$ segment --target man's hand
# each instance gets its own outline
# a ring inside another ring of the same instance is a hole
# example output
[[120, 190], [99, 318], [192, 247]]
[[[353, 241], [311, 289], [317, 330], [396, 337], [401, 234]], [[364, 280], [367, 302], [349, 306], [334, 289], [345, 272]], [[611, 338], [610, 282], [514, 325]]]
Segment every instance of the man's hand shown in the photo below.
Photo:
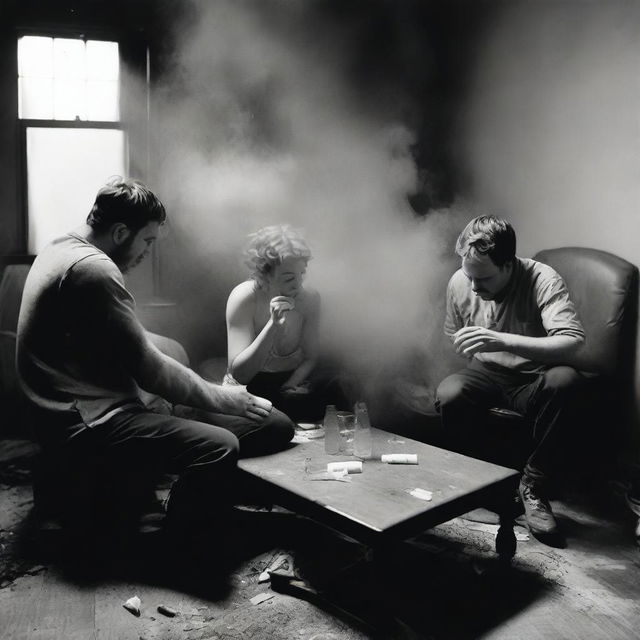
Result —
[[457, 353], [470, 357], [477, 353], [503, 351], [507, 350], [504, 338], [504, 334], [478, 326], [469, 326], [458, 330], [452, 337], [453, 344]]
[[272, 404], [269, 400], [253, 395], [246, 391], [246, 387], [239, 385], [226, 385], [223, 387], [216, 385], [216, 391], [220, 398], [218, 412], [247, 417], [253, 421], [260, 422], [268, 416], [272, 408]]
[[274, 324], [277, 325], [283, 325], [286, 319], [287, 313], [295, 308], [295, 302], [293, 298], [282, 296], [277, 296], [270, 300], [270, 314]]

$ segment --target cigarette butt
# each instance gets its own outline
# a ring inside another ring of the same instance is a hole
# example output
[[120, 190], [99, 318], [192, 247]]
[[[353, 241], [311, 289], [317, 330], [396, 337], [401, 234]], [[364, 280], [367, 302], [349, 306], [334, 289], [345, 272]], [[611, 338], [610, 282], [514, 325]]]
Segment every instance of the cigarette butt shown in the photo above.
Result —
[[162, 604], [157, 607], [157, 611], [162, 614], [168, 617], [174, 617], [177, 615], [177, 611], [165, 605]]
[[381, 461], [386, 463], [393, 464], [418, 464], [417, 454], [382, 454], [381, 457]]
[[137, 596], [133, 596], [123, 603], [123, 607], [131, 613], [136, 616], [140, 616], [140, 612], [141, 602], [140, 598]]
[[327, 471], [335, 473], [336, 472], [345, 472], [349, 474], [362, 473], [362, 461], [347, 461], [343, 462], [332, 462], [327, 464]]

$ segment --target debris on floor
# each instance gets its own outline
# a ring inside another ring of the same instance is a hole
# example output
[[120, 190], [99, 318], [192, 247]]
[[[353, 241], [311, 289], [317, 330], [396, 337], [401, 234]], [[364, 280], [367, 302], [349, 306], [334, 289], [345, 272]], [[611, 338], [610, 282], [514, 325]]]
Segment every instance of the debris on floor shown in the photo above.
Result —
[[[467, 529], [475, 531], [485, 532], [490, 534], [494, 537], [497, 535], [500, 525], [496, 524], [489, 524], [469, 521], [465, 521]], [[521, 527], [516, 526], [514, 529], [514, 533], [517, 541], [526, 541], [530, 539], [529, 534]]]
[[122, 606], [131, 613], [139, 618], [141, 611], [141, 599], [137, 596], [133, 596], [124, 602]]
[[271, 599], [274, 598], [274, 594], [265, 593], [261, 593], [251, 598], [250, 597], [250, 602], [255, 605], [257, 605], [261, 604], [261, 603]]
[[169, 617], [174, 617], [177, 615], [177, 611], [165, 605], [162, 604], [157, 607], [157, 611], [163, 615]]
[[262, 583], [270, 581], [270, 573], [280, 569], [293, 570], [293, 560], [289, 554], [278, 554], [273, 562], [259, 575], [258, 582]]

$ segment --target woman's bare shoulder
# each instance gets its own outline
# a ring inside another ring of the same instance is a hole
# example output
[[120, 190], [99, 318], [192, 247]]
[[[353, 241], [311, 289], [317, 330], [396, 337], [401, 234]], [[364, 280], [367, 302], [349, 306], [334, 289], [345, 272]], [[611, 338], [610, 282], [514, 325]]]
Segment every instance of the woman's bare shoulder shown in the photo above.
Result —
[[255, 283], [253, 280], [247, 280], [235, 286], [228, 296], [227, 307], [239, 308], [251, 304], [255, 303], [256, 296]]
[[255, 297], [256, 289], [254, 280], [247, 280], [240, 283], [233, 288], [230, 295], [241, 297]]

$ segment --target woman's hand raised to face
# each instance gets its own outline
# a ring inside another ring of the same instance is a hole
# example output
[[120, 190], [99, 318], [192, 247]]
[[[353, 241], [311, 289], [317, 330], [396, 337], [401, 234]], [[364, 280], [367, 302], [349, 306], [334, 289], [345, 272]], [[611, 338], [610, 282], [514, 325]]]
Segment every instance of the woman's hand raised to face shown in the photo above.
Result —
[[276, 296], [270, 300], [270, 313], [273, 323], [277, 325], [283, 325], [286, 319], [287, 313], [295, 308], [295, 302], [293, 298], [282, 296]]

